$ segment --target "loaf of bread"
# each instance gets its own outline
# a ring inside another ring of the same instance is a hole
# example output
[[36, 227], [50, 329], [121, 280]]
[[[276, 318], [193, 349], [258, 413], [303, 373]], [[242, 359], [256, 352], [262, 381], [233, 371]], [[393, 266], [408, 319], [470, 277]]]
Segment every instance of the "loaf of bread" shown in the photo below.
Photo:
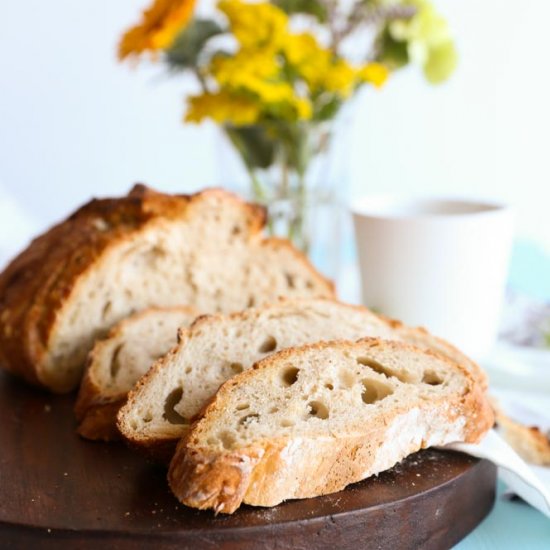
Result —
[[341, 490], [348, 485], [390, 468], [408, 455], [426, 447], [444, 445], [453, 441], [478, 442], [493, 424], [492, 410], [483, 389], [466, 370], [439, 356], [405, 344], [374, 339], [367, 339], [355, 343], [342, 341], [315, 344], [281, 351], [257, 363], [254, 368], [235, 377], [222, 386], [199, 419], [181, 441], [171, 462], [168, 476], [171, 489], [181, 502], [191, 507], [232, 514], [242, 503], [258, 506], [273, 506], [287, 499], [309, 498]]
[[79, 384], [87, 354], [97, 338], [105, 336], [111, 326], [132, 313], [153, 306], [190, 305], [203, 312], [234, 311], [273, 300], [282, 295], [295, 297], [334, 296], [333, 287], [286, 241], [263, 237], [261, 231], [265, 221], [265, 209], [244, 202], [230, 193], [220, 190], [207, 190], [190, 196], [161, 194], [138, 184], [125, 198], [94, 200], [32, 242], [0, 275], [0, 365], [32, 382], [58, 392], [68, 392]]
[[363, 307], [346, 305], [330, 299], [291, 300], [226, 316], [221, 315], [200, 317], [188, 330], [180, 331], [179, 344], [165, 357], [159, 360], [130, 394], [127, 403], [120, 409], [118, 426], [122, 434], [134, 447], [138, 447], [161, 460], [169, 460], [179, 439], [186, 433], [193, 418], [223, 382], [251, 366], [267, 355], [285, 348], [326, 340], [339, 339], [355, 340], [367, 336], [411, 342], [420, 347], [438, 352], [464, 366], [478, 380], [484, 383], [484, 377], [479, 367], [450, 345], [421, 329], [414, 329], [378, 316]]
[[88, 357], [86, 369], [82, 381], [75, 407], [75, 413], [79, 424], [78, 433], [89, 439], [111, 441], [118, 439], [119, 435], [116, 425], [116, 414], [137, 380], [145, 373], [155, 360], [164, 355], [176, 344], [178, 328], [189, 325], [197, 316], [197, 311], [190, 307], [178, 306], [170, 308], [150, 308], [121, 321], [112, 327], [107, 337], [96, 342]]

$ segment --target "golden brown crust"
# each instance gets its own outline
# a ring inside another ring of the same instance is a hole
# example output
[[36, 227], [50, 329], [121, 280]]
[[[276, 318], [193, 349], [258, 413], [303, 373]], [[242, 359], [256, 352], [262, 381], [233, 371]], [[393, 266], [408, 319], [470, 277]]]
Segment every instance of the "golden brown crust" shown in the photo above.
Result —
[[[43, 374], [43, 368], [51, 335], [54, 334], [59, 313], [83, 276], [106, 250], [145, 228], [149, 224], [160, 218], [171, 219], [185, 219], [192, 205], [206, 197], [217, 196], [233, 201], [241, 207], [251, 236], [260, 232], [265, 222], [266, 214], [264, 208], [244, 202], [235, 195], [220, 189], [210, 189], [191, 195], [171, 195], [160, 193], [138, 184], [125, 197], [112, 199], [94, 199], [79, 209], [64, 221], [58, 224], [36, 239], [8, 265], [0, 275], [0, 366], [23, 377], [33, 384], [46, 385]], [[310, 264], [306, 264], [318, 280], [322, 280]]]
[[498, 431], [504, 438], [524, 460], [533, 464], [544, 466], [550, 466], [550, 437], [542, 432], [539, 428], [533, 426], [529, 427], [508, 417], [496, 403], [494, 407]]
[[[238, 375], [222, 385], [215, 397], [203, 411], [203, 416], [196, 421], [189, 432], [180, 442], [170, 465], [168, 477], [170, 486], [179, 500], [189, 506], [201, 509], [212, 509], [218, 512], [233, 513], [242, 502], [274, 505], [284, 499], [325, 494], [339, 490], [349, 484], [364, 478], [364, 472], [369, 470], [378, 460], [377, 452], [381, 447], [392, 443], [385, 420], [381, 426], [369, 426], [364, 436], [342, 437], [328, 442], [327, 438], [313, 442], [314, 454], [321, 457], [322, 472], [317, 463], [315, 475], [308, 479], [306, 486], [300, 486], [299, 495], [273, 490], [270, 481], [280, 468], [289, 468], [283, 459], [284, 450], [289, 448], [290, 439], [286, 437], [256, 443], [254, 447], [243, 448], [230, 451], [214, 451], [200, 446], [198, 437], [201, 429], [201, 422], [207, 422], [208, 415], [224, 409], [227, 396], [233, 387], [245, 383], [255, 375], [254, 371], [268, 368], [292, 358], [296, 351], [317, 350], [332, 346], [345, 347], [361, 345], [370, 347], [387, 346], [420, 351], [414, 346], [370, 338], [355, 343], [340, 341], [319, 343], [297, 348], [288, 348], [257, 363], [253, 368]], [[453, 365], [464, 374], [468, 382], [466, 393], [439, 405], [438, 411], [444, 415], [444, 421], [451, 425], [462, 418], [466, 421], [462, 431], [462, 441], [474, 443], [478, 442], [494, 423], [493, 412], [484, 390], [469, 372], [461, 366]], [[293, 463], [307, 461], [308, 450], [303, 441], [298, 440], [300, 457], [293, 456]], [[430, 444], [423, 439], [420, 445], [408, 448], [410, 453], [426, 447]], [[418, 407], [427, 409], [438, 404], [423, 403]], [[400, 409], [395, 414], [396, 418], [405, 411]], [[429, 351], [425, 354], [441, 357]]]
[[[433, 336], [425, 329], [420, 327], [416, 328], [408, 327], [399, 321], [371, 312], [375, 316], [381, 319], [400, 334], [411, 339], [413, 344], [423, 348], [427, 352], [458, 364], [479, 382], [482, 389], [486, 389], [487, 379], [485, 374], [479, 366], [457, 349], [443, 339]], [[156, 439], [148, 437], [140, 437], [139, 433], [123, 433], [122, 435], [129, 445], [156, 459], [160, 457], [163, 463], [171, 458], [175, 450], [179, 437]], [[187, 337], [200, 328], [224, 319], [237, 319], [253, 316], [259, 317], [263, 310], [259, 308], [228, 314], [207, 314], [198, 316], [189, 328], [180, 328], [178, 332], [178, 346], [184, 345]], [[138, 382], [128, 395], [128, 402], [132, 403], [138, 396], [142, 388], [148, 385], [164, 368], [170, 361], [169, 357], [164, 357], [157, 361]], [[351, 310], [360, 311], [370, 311], [365, 306], [349, 304], [342, 304]], [[278, 303], [288, 302], [298, 304], [302, 300], [281, 298]], [[336, 299], [328, 298], [316, 298], [316, 300], [331, 303], [339, 303]], [[425, 349], [429, 342], [438, 346], [439, 351]], [[123, 410], [118, 417], [118, 422], [123, 423]], [[484, 402], [485, 396], [478, 397]], [[203, 409], [210, 403], [206, 403]]]
[[440, 354], [456, 363], [466, 367], [476, 378], [486, 391], [488, 388], [488, 377], [484, 370], [474, 361], [446, 340], [437, 336], [433, 335], [424, 327], [408, 327], [401, 322], [381, 314], [377, 314], [379, 318], [383, 319], [394, 329], [398, 331], [407, 338], [409, 342], [419, 345], [422, 343], [426, 344], [431, 341], [432, 351], [439, 351]]
[[148, 308], [123, 320], [112, 327], [105, 339], [98, 340], [88, 355], [86, 369], [80, 387], [74, 409], [75, 416], [79, 425], [77, 432], [86, 439], [110, 441], [119, 440], [121, 436], [116, 426], [117, 411], [123, 406], [127, 399], [127, 392], [113, 391], [106, 393], [104, 386], [97, 381], [93, 366], [96, 361], [101, 361], [104, 349], [109, 346], [111, 340], [119, 338], [124, 332], [127, 325], [145, 317], [154, 312], [178, 312], [194, 314], [196, 310], [188, 306], [164, 307], [166, 308], [154, 307]]
[[[189, 506], [200, 509], [212, 509], [216, 512], [231, 513], [239, 507], [244, 498], [253, 471], [259, 460], [264, 454], [264, 449], [246, 449], [238, 452], [221, 455], [214, 454], [204, 449], [194, 449], [187, 453], [176, 454], [170, 468], [169, 477], [178, 488], [178, 498]], [[184, 480], [191, 480], [188, 485]]]
[[81, 436], [91, 440], [99, 440], [107, 442], [116, 441], [122, 439], [116, 425], [116, 416], [120, 408], [125, 402], [124, 398], [123, 400], [88, 407], [81, 416], [77, 431]]

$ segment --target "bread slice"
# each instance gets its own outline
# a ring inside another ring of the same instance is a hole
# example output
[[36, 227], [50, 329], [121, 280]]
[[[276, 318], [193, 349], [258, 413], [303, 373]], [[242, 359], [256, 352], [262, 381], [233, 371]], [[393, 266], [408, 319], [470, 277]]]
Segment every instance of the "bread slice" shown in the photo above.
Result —
[[164, 355], [176, 344], [178, 327], [189, 326], [199, 313], [191, 307], [182, 306], [169, 308], [150, 308], [117, 323], [110, 331], [107, 337], [96, 342], [88, 357], [86, 370], [81, 384], [75, 407], [75, 414], [79, 423], [78, 432], [83, 437], [108, 441], [119, 439], [119, 433], [116, 427], [116, 414], [137, 380], [145, 373], [155, 360]]
[[263, 238], [261, 231], [265, 221], [265, 210], [222, 190], [208, 190], [192, 195], [165, 195], [138, 185], [125, 197], [92, 201], [37, 239], [10, 264], [0, 276], [0, 365], [32, 382], [58, 392], [68, 392], [79, 384], [87, 354], [97, 338], [105, 336], [111, 326], [132, 313], [152, 306], [191, 305], [203, 312], [228, 312], [271, 301], [282, 295], [298, 297], [334, 296], [333, 288], [288, 241]]
[[287, 499], [308, 498], [342, 490], [348, 485], [390, 468], [408, 455], [426, 447], [443, 445], [455, 441], [478, 442], [493, 424], [492, 410], [485, 393], [466, 370], [441, 357], [406, 344], [366, 338], [356, 343], [341, 341], [315, 344], [281, 351], [257, 363], [253, 369], [239, 375], [223, 385], [184, 439], [179, 444], [170, 465], [168, 477], [171, 489], [181, 502], [191, 507], [232, 514], [242, 503], [258, 506], [273, 506]]
[[513, 448], [524, 460], [532, 464], [543, 466], [550, 466], [550, 434], [545, 434], [537, 426], [527, 426], [509, 417], [502, 409], [496, 400], [492, 398], [492, 403], [497, 425], [497, 431]]
[[122, 434], [132, 445], [143, 449], [161, 460], [170, 459], [177, 441], [188, 429], [193, 418], [224, 381], [246, 369], [270, 353], [286, 348], [324, 340], [339, 339], [355, 340], [368, 336], [412, 342], [420, 347], [436, 351], [465, 366], [478, 379], [483, 380], [483, 375], [479, 367], [450, 345], [421, 329], [413, 329], [375, 315], [366, 308], [347, 305], [328, 299], [286, 300], [263, 308], [256, 308], [228, 316], [221, 315], [201, 317], [187, 330], [180, 331], [179, 344], [165, 357], [159, 360], [130, 394], [126, 405], [120, 409], [118, 427]]

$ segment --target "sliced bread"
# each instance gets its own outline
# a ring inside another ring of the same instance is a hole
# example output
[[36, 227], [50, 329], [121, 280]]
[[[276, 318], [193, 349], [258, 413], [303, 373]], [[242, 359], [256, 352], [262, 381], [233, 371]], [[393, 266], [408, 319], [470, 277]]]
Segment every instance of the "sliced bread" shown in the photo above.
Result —
[[542, 466], [550, 466], [550, 433], [545, 433], [535, 426], [527, 426], [511, 418], [505, 413], [496, 399], [492, 399], [492, 403], [495, 415], [497, 432], [505, 439], [524, 460], [530, 463]]
[[125, 197], [92, 201], [32, 242], [0, 275], [0, 366], [59, 393], [75, 389], [80, 381], [86, 357], [96, 339], [105, 336], [111, 326], [132, 313], [153, 306], [191, 305], [203, 312], [228, 312], [271, 301], [282, 295], [295, 297], [334, 296], [333, 288], [288, 241], [263, 238], [261, 231], [265, 221], [265, 209], [245, 202], [224, 190], [208, 190], [192, 195], [166, 195], [138, 185]]
[[309, 498], [341, 490], [348, 485], [390, 468], [408, 455], [426, 447], [443, 445], [454, 441], [477, 442], [493, 424], [492, 411], [485, 392], [466, 370], [441, 357], [406, 344], [373, 339], [366, 339], [355, 343], [342, 341], [315, 344], [281, 351], [261, 361], [250, 370], [235, 377], [223, 385], [184, 439], [179, 444], [170, 465], [168, 477], [171, 489], [181, 502], [191, 507], [232, 514], [242, 503], [258, 506], [273, 506], [287, 499]]
[[199, 314], [194, 308], [181, 306], [169, 308], [151, 308], [135, 314], [113, 326], [107, 337], [96, 342], [88, 357], [86, 370], [81, 384], [75, 407], [75, 413], [79, 424], [78, 433], [86, 438], [110, 441], [118, 439], [119, 435], [116, 425], [116, 414], [137, 380], [145, 373], [155, 360], [164, 355], [176, 344], [178, 328], [189, 325]]
[[226, 316], [221, 315], [200, 317], [188, 330], [180, 330], [179, 343], [168, 355], [160, 359], [138, 383], [118, 415], [118, 427], [124, 437], [134, 446], [139, 447], [162, 460], [169, 459], [179, 438], [187, 431], [193, 418], [224, 381], [244, 370], [248, 369], [257, 361], [276, 351], [286, 348], [324, 340], [341, 339], [355, 340], [368, 336], [412, 342], [420, 347], [436, 351], [463, 365], [480, 381], [484, 377], [478, 366], [450, 345], [423, 330], [406, 327], [400, 323], [381, 318], [363, 307], [348, 305], [325, 299], [287, 301]]

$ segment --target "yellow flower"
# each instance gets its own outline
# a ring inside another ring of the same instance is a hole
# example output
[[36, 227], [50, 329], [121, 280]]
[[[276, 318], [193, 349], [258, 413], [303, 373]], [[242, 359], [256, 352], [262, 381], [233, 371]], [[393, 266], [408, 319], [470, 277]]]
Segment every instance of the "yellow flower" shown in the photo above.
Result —
[[289, 34], [285, 40], [283, 47], [286, 57], [291, 65], [298, 67], [303, 67], [311, 63], [322, 64], [326, 64], [329, 60], [329, 52], [321, 47], [314, 36], [305, 32], [297, 34]]
[[325, 73], [321, 77], [320, 87], [328, 91], [336, 93], [344, 97], [348, 97], [353, 91], [357, 82], [357, 72], [347, 61], [340, 59], [329, 65]]
[[297, 118], [300, 120], [307, 120], [311, 119], [313, 113], [312, 104], [308, 99], [299, 97], [294, 99], [293, 106], [296, 111]]
[[279, 8], [269, 2], [253, 3], [246, 3], [239, 0], [221, 0], [217, 6], [228, 18], [231, 30], [242, 48], [248, 50], [260, 48], [268, 50], [272, 52], [278, 50], [284, 42], [288, 21], [287, 15]]
[[207, 118], [211, 118], [216, 122], [222, 124], [229, 123], [238, 126], [253, 124], [258, 121], [260, 114], [260, 109], [256, 102], [243, 96], [240, 96], [224, 90], [214, 93], [205, 93], [198, 96], [193, 96], [188, 99], [188, 107], [185, 119], [188, 122], [198, 123]]
[[386, 81], [389, 75], [389, 71], [387, 67], [382, 64], [373, 62], [365, 65], [359, 71], [359, 77], [362, 81], [367, 82], [373, 85], [377, 88], [382, 87]]
[[123, 36], [120, 42], [118, 50], [119, 59], [123, 60], [130, 55], [138, 55], [146, 51], [154, 52], [170, 47], [176, 37], [192, 16], [196, 0], [154, 0], [153, 4], [143, 12], [141, 22], [129, 29]]
[[[256, 95], [262, 103], [273, 103], [291, 100], [294, 96], [294, 92], [292, 87], [288, 82], [275, 80], [276, 75], [271, 68], [266, 69], [268, 65], [256, 64], [252, 61], [251, 63], [244, 62], [241, 66], [239, 62], [240, 55], [233, 58], [227, 58], [218, 60], [213, 67], [212, 73], [222, 88], [227, 88], [240, 91], [244, 91]], [[276, 65], [274, 70], [277, 71]]]
[[235, 93], [251, 96], [260, 104], [265, 112], [275, 113], [285, 119], [305, 119], [311, 117], [312, 111], [310, 102], [297, 96], [291, 83], [283, 78], [276, 57], [273, 53], [263, 50], [249, 51], [241, 50], [233, 56], [218, 56], [213, 59], [210, 69], [212, 75], [216, 80], [221, 89]]
[[289, 34], [284, 42], [284, 53], [289, 63], [305, 81], [312, 92], [319, 92], [326, 91], [335, 93], [345, 98], [351, 94], [359, 80], [358, 71], [344, 59], [335, 59], [331, 51], [321, 46], [311, 33]]
[[306, 82], [311, 88], [315, 88], [319, 86], [322, 76], [330, 65], [331, 53], [327, 50], [321, 47], [313, 35], [306, 33], [300, 34], [289, 34], [285, 40], [283, 47], [284, 53], [289, 63]]
[[210, 69], [212, 74], [221, 85], [240, 86], [243, 79], [248, 80], [252, 78], [265, 80], [275, 77], [279, 70], [275, 56], [270, 53], [266, 53], [262, 51], [246, 52], [241, 50], [237, 54], [229, 56], [219, 55], [213, 58]]

